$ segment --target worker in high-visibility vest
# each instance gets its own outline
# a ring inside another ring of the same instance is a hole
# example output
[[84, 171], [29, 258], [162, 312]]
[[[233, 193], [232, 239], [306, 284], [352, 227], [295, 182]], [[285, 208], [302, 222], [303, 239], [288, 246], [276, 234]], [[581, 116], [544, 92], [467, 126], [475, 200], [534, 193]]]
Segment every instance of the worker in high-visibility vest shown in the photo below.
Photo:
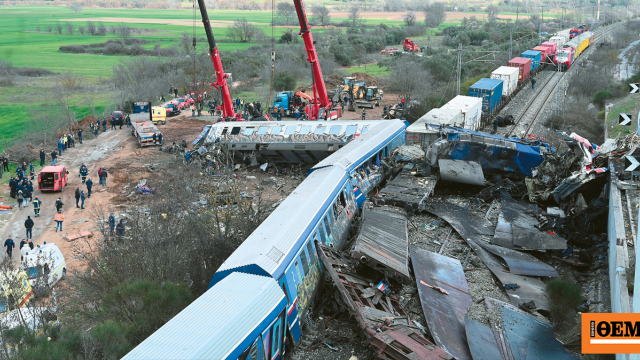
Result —
[[35, 216], [35, 217], [39, 217], [40, 210], [42, 202], [41, 202], [36, 195], [33, 201]]
[[62, 212], [62, 210], [60, 210], [55, 214], [54, 219], [56, 222], [56, 233], [58, 230], [62, 231], [62, 224], [64, 220], [64, 216]]

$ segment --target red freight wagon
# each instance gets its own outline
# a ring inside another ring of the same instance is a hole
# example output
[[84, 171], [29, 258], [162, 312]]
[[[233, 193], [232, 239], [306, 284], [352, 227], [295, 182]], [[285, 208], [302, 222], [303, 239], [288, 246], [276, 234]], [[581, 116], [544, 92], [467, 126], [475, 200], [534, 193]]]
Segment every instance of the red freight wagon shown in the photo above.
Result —
[[519, 77], [518, 81], [522, 83], [528, 79], [531, 69], [531, 63], [532, 59], [528, 58], [517, 57], [508, 62], [508, 67], [515, 67], [519, 68]]
[[540, 64], [541, 67], [544, 67], [544, 64], [547, 63], [551, 53], [549, 47], [539, 46], [535, 47], [531, 50], [537, 51], [540, 51], [542, 55], [541, 57]]

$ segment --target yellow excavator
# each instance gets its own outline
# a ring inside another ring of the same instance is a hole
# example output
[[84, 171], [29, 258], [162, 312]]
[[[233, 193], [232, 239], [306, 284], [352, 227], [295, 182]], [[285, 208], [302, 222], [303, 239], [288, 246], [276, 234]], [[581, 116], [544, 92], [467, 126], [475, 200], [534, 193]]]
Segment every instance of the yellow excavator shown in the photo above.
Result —
[[349, 107], [349, 111], [355, 111], [354, 105], [359, 108], [375, 108], [375, 106], [379, 106], [383, 97], [383, 91], [375, 86], [367, 86], [366, 81], [358, 80], [354, 77], [344, 77], [344, 83], [338, 86], [336, 90], [336, 94], [339, 94], [339, 100], [343, 101], [345, 97], [353, 99], [353, 103]]

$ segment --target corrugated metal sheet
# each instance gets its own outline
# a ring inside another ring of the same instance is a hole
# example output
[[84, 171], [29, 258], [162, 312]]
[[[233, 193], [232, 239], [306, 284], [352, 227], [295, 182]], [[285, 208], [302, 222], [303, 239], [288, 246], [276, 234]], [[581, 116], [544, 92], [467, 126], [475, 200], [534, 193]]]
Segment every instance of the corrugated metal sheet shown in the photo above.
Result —
[[[411, 283], [411, 278], [408, 267], [408, 243], [407, 220], [405, 216], [391, 211], [380, 209], [370, 209], [366, 206], [363, 207], [363, 218], [362, 229], [357, 239], [353, 254], [356, 259], [370, 267], [387, 273], [407, 285]], [[363, 261], [363, 257], [368, 260]]]
[[210, 289], [125, 356], [124, 360], [201, 359], [227, 359], [229, 354], [235, 349], [234, 354], [244, 351], [255, 339], [255, 334], [271, 323], [286, 306], [286, 299], [284, 293], [273, 279], [261, 276], [239, 273], [234, 273], [218, 284], [215, 289]]
[[404, 121], [398, 120], [385, 120], [368, 131], [367, 132], [343, 147], [343, 151], [337, 152], [329, 156], [312, 168], [312, 172], [327, 166], [337, 165], [350, 172], [371, 156], [376, 153], [390, 140], [404, 131], [407, 125]]
[[424, 125], [426, 124], [445, 125], [457, 127], [464, 127], [464, 122], [461, 109], [445, 109], [435, 108], [428, 112], [407, 128], [407, 132], [424, 132], [431, 131]]
[[316, 171], [310, 174], [243, 243], [220, 267], [210, 283], [210, 288], [233, 271], [239, 271], [270, 276], [279, 279], [315, 226], [328, 208], [329, 203], [335, 198], [347, 179], [345, 172], [341, 168], [328, 167]]
[[503, 358], [499, 345], [498, 345], [493, 331], [487, 326], [465, 317], [465, 327], [470, 351], [474, 360], [502, 360]]

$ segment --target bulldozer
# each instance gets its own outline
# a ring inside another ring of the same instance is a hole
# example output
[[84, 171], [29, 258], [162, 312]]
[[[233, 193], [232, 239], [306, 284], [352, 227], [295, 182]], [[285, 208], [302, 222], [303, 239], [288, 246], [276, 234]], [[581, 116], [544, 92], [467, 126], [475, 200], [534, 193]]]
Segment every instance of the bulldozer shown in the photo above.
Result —
[[330, 92], [330, 97], [334, 97], [339, 96], [337, 100], [342, 101], [346, 97], [354, 100], [349, 104], [348, 111], [356, 111], [355, 107], [364, 108], [373, 108], [380, 105], [383, 95], [383, 91], [375, 86], [367, 86], [366, 81], [358, 80], [354, 77], [344, 77], [344, 83], [338, 86], [335, 92]]

